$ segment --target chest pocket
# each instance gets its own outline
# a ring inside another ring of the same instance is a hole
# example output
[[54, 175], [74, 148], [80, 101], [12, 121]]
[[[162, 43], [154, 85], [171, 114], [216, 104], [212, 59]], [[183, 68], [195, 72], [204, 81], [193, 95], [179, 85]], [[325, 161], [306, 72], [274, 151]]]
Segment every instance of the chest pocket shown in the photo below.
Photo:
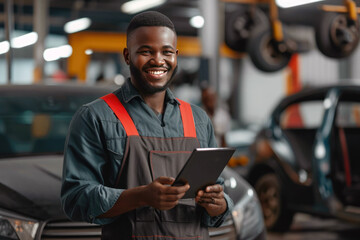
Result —
[[159, 151], [150, 151], [150, 155], [149, 157], [151, 172], [154, 180], [159, 177], [162, 176], [172, 177], [175, 178], [179, 172], [186, 162], [191, 153], [191, 151], [179, 151], [175, 152]]
[[124, 146], [126, 142], [124, 138], [120, 138], [118, 139], [111, 139], [106, 141], [106, 152], [108, 159], [106, 166], [104, 168], [105, 173], [106, 172], [107, 176], [107, 180], [109, 181], [106, 185], [110, 186], [114, 186], [116, 185], [116, 181], [120, 170], [120, 167], [123, 161], [124, 151], [125, 150], [118, 147], [120, 146]]

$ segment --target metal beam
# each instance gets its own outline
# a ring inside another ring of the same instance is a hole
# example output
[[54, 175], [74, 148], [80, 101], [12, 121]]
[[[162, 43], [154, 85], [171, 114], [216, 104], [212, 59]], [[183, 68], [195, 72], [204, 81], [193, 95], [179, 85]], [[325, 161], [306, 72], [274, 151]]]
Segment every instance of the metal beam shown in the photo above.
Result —
[[38, 40], [34, 47], [34, 60], [35, 64], [33, 78], [34, 82], [39, 82], [43, 81], [43, 77], [44, 67], [45, 62], [43, 57], [43, 53], [45, 49], [45, 39], [48, 33], [48, 15], [49, 1], [45, 0], [34, 0], [34, 30], [38, 35]]
[[[11, 0], [7, 0], [5, 4], [5, 11], [6, 15], [5, 22], [5, 31], [6, 39], [10, 44], [11, 42], [11, 38], [13, 27], [13, 1]], [[6, 79], [8, 84], [10, 84], [12, 80], [12, 48], [10, 47], [8, 52], [6, 54], [7, 70], [7, 74]]]

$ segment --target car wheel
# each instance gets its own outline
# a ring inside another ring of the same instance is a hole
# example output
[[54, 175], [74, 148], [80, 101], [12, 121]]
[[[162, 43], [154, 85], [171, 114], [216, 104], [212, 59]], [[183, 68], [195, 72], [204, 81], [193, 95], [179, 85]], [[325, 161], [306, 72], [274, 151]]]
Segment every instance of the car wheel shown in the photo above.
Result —
[[248, 7], [242, 6], [242, 7], [226, 14], [225, 17], [225, 31], [224, 40], [227, 46], [229, 46], [232, 50], [240, 52], [246, 52], [247, 45], [250, 34], [252, 30], [255, 26], [261, 25], [261, 26], [265, 25], [269, 25], [269, 21], [266, 15], [261, 9], [257, 8]]
[[348, 56], [354, 51], [357, 46], [359, 42], [360, 35], [360, 31], [359, 22], [355, 22], [348, 18], [346, 14], [332, 13], [324, 13], [319, 23], [316, 27], [315, 32], [315, 38], [318, 49], [326, 56], [333, 58], [343, 58]]
[[293, 216], [293, 212], [287, 210], [285, 204], [284, 198], [281, 189], [280, 183], [278, 179], [275, 174], [271, 173], [270, 174], [266, 174], [257, 179], [255, 186], [256, 191], [262, 207], [264, 217], [264, 221], [267, 229], [271, 231], [287, 231], [292, 223]]
[[256, 67], [260, 70], [266, 72], [274, 72], [282, 69], [287, 66], [291, 58], [292, 53], [287, 50], [288, 46], [284, 43], [288, 40], [285, 39], [285, 41], [280, 43], [274, 40], [269, 27], [259, 26], [253, 30], [249, 39], [248, 47], [247, 51], [251, 60]]

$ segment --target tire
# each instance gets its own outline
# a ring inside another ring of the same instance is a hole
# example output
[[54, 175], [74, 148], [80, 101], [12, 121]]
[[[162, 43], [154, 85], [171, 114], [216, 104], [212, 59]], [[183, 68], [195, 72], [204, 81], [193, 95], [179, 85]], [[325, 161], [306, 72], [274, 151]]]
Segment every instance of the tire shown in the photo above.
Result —
[[235, 51], [242, 52], [246, 52], [248, 39], [253, 28], [258, 25], [269, 25], [269, 21], [267, 17], [263, 11], [258, 8], [255, 8], [254, 15], [251, 7], [242, 6], [242, 7], [235, 10], [231, 12], [227, 12], [225, 16], [225, 31], [224, 40], [226, 45], [230, 48]]
[[259, 26], [255, 29], [254, 29], [249, 39], [248, 47], [247, 51], [251, 60], [256, 67], [260, 70], [266, 72], [274, 72], [282, 69], [286, 67], [291, 59], [292, 53], [286, 50], [286, 47], [284, 43], [280, 43], [284, 47], [286, 51], [280, 52], [277, 46], [278, 43], [273, 39], [271, 33], [270, 28], [261, 26]]
[[276, 231], [283, 232], [289, 230], [290, 226], [291, 226], [294, 214], [293, 212], [286, 209], [286, 203], [284, 195], [282, 192], [281, 186], [279, 181], [275, 174], [271, 173], [259, 177], [255, 183], [255, 189], [262, 207], [266, 228], [270, 231]]
[[315, 38], [317, 46], [321, 53], [328, 57], [338, 59], [348, 57], [355, 50], [359, 43], [360, 33], [359, 22], [355, 22], [349, 19], [346, 14], [332, 13], [324, 13], [321, 18], [315, 29]]

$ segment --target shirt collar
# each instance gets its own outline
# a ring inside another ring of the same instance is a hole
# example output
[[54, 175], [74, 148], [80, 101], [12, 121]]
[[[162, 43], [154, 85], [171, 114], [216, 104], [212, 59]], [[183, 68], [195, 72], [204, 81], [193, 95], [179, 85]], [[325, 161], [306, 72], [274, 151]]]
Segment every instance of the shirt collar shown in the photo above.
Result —
[[[128, 103], [129, 102], [133, 99], [138, 98], [142, 100], [144, 100], [143, 99], [138, 91], [133, 85], [130, 80], [130, 78], [128, 78], [120, 89], [124, 102]], [[171, 90], [168, 88], [166, 91], [165, 102], [175, 103], [179, 104], [178, 100], [175, 97]]]

